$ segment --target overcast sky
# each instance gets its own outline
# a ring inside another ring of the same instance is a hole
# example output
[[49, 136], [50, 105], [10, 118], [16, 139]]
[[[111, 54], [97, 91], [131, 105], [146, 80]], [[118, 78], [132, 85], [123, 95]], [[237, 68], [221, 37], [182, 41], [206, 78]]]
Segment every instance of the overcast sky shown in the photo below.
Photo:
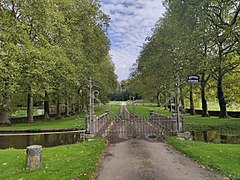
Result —
[[112, 58], [116, 68], [116, 72], [119, 80], [123, 80], [128, 78], [129, 76], [130, 69], [137, 58], [141, 49], [141, 47], [145, 41], [146, 37], [151, 35], [155, 22], [163, 15], [165, 9], [162, 4], [162, 0], [100, 0], [102, 5], [101, 9], [110, 16], [110, 27], [108, 32], [108, 36], [111, 42], [111, 47], [110, 54]]

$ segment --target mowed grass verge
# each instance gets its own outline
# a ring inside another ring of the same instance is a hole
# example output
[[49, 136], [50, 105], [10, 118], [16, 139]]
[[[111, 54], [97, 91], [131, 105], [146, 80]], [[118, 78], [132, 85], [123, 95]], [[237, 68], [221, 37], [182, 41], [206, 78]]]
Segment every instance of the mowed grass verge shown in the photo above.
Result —
[[[188, 131], [199, 130], [203, 131], [214, 130], [221, 132], [222, 135], [240, 135], [240, 118], [230, 118], [232, 117], [226, 118], [220, 118], [215, 116], [207, 117], [202, 117], [199, 115], [191, 116], [188, 114], [184, 114], [184, 122], [185, 130]], [[149, 110], [155, 110], [153, 111], [159, 114], [170, 115], [173, 113], [169, 111], [159, 108], [156, 104], [148, 105], [139, 105], [139, 104], [135, 106], [135, 114], [139, 116], [148, 116], [149, 114]], [[128, 105], [128, 110], [133, 113], [133, 109], [131, 105]]]
[[[10, 126], [5, 126], [1, 125], [0, 128], [0, 130], [31, 130], [35, 131], [42, 130], [63, 129], [85, 129], [85, 125], [86, 123], [85, 119], [86, 117], [86, 113], [82, 113], [80, 114], [74, 115], [69, 117], [65, 117], [60, 119], [55, 119], [38, 121], [33, 123], [29, 123], [13, 124]], [[96, 108], [95, 106], [95, 112], [98, 116], [104, 113], [106, 109], [102, 107], [97, 106]], [[115, 112], [119, 111], [119, 106], [109, 106], [109, 107], [107, 110]], [[110, 115], [111, 117], [111, 113], [109, 113]]]
[[185, 125], [185, 129], [188, 131], [195, 130], [203, 130], [201, 131], [215, 130], [219, 131], [224, 135], [240, 135], [240, 118], [222, 118], [211, 116], [213, 117], [202, 117], [199, 115], [192, 116], [188, 115], [185, 115], [184, 118]]
[[0, 130], [35, 130], [35, 131], [39, 130], [43, 130], [60, 129], [83, 129], [85, 128], [84, 125], [82, 126], [78, 126], [79, 124], [84, 124], [85, 122], [84, 117], [85, 119], [85, 114], [77, 114], [79, 115], [74, 115], [72, 116], [59, 119], [55, 119], [49, 120], [43, 121], [45, 120], [35, 122], [33, 123], [29, 123], [13, 124], [10, 126], [0, 126]]
[[212, 144], [201, 142], [194, 141], [190, 140], [183, 141], [171, 136], [167, 136], [166, 139], [167, 142], [174, 147], [179, 151], [183, 153], [195, 160], [208, 167], [218, 171], [226, 175], [232, 179], [240, 179], [240, 144]]
[[120, 105], [117, 103], [113, 104], [109, 103], [106, 107], [104, 107], [106, 111], [108, 111], [110, 118], [112, 118], [118, 116], [118, 115], [120, 111]]
[[91, 179], [96, 171], [97, 166], [99, 162], [101, 155], [104, 151], [106, 147], [106, 143], [105, 139], [95, 139], [92, 141], [79, 143], [77, 144], [60, 146], [49, 148], [43, 148], [42, 155], [42, 165], [40, 169], [32, 171], [25, 170], [26, 156], [26, 150], [8, 149], [4, 150], [0, 150], [0, 179], [4, 179], [13, 180], [20, 179], [24, 180], [31, 179], [39, 180], [46, 179], [52, 180], [59, 179], [76, 179], [87, 180]]
[[[157, 104], [149, 104], [145, 105], [141, 104], [136, 104], [135, 107], [135, 114], [139, 116], [149, 116], [149, 110], [153, 110], [155, 113], [167, 115], [171, 115], [173, 113], [167, 110], [165, 110], [161, 108], [157, 107]], [[128, 107], [129, 112], [133, 112], [133, 108], [131, 104], [128, 104], [127, 109]]]

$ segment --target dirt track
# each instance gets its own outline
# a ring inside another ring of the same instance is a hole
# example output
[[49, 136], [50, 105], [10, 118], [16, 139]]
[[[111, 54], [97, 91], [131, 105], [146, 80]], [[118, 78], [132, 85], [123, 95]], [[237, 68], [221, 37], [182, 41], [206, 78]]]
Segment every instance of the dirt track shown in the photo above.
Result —
[[207, 180], [224, 179], [219, 175], [210, 171], [202, 168], [196, 163], [185, 157], [181, 154], [172, 149], [170, 146], [164, 143], [151, 140], [130, 139], [130, 140], [115, 144], [112, 144], [109, 148], [104, 159], [99, 173], [98, 180], [131, 180]]

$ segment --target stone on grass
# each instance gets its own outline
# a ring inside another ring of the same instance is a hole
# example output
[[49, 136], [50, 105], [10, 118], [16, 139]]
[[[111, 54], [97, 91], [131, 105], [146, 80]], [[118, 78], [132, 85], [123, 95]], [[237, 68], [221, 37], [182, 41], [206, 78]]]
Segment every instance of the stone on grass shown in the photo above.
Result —
[[178, 137], [182, 138], [186, 140], [190, 139], [191, 137], [191, 133], [189, 132], [185, 132], [183, 133], [178, 133]]
[[26, 161], [26, 169], [30, 170], [34, 170], [39, 168], [41, 166], [42, 158], [42, 146], [40, 145], [30, 145], [32, 146], [28, 146], [26, 150], [26, 157], [27, 155], [26, 159], [27, 163]]

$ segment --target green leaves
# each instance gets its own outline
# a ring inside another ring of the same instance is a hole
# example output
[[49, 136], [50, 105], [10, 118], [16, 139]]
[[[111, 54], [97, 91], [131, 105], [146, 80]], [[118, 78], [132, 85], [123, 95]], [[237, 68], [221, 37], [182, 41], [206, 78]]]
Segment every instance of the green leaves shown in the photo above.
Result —
[[[21, 96], [27, 92], [41, 98], [46, 90], [50, 92], [50, 96], [54, 94], [68, 96], [73, 99], [77, 99], [79, 88], [86, 88], [86, 82], [90, 76], [96, 77], [96, 81], [100, 80], [100, 76], [106, 77], [115, 82], [116, 80], [112, 63], [108, 58], [109, 42], [105, 34], [109, 18], [99, 9], [100, 5], [97, 1], [59, 0], [34, 0], [28, 1], [26, 0], [18, 1], [2, 0], [0, 4], [0, 63], [1, 74], [0, 93], [8, 92], [15, 96]], [[109, 81], [105, 84], [101, 84], [104, 95], [108, 90]], [[100, 66], [105, 69], [103, 74]], [[17, 91], [21, 91], [21, 93], [12, 94]], [[26, 104], [19, 101], [18, 104]]]
[[[144, 96], [152, 95], [151, 90], [159, 89], [164, 95], [167, 89], [171, 92], [177, 74], [179, 76], [182, 88], [186, 89], [187, 82], [186, 81], [188, 75], [193, 74], [201, 74], [205, 84], [209, 79], [211, 86], [217, 87], [217, 82], [221, 81], [228, 82], [224, 78], [236, 71], [233, 75], [237, 77], [240, 63], [239, 54], [239, 42], [240, 22], [239, 17], [240, 9], [239, 2], [235, 1], [215, 0], [205, 0], [201, 1], [195, 0], [185, 0], [181, 1], [175, 0], [166, 0], [165, 4], [167, 11], [163, 17], [156, 24], [152, 35], [144, 45], [138, 59], [133, 72], [135, 81], [135, 85], [140, 84], [140, 92], [149, 92]], [[226, 91], [228, 96], [230, 91]], [[224, 100], [224, 95], [220, 98]], [[214, 80], [210, 78], [208, 77], [214, 77]]]

